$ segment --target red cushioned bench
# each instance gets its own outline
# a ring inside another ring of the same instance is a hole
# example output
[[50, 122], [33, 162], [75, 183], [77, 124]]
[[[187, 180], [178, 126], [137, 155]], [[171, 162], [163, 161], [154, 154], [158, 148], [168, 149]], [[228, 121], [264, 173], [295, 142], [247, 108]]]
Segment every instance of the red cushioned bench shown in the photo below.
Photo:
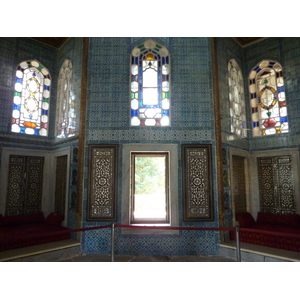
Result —
[[[258, 212], [257, 219], [256, 222], [252, 215], [248, 212], [244, 213], [236, 213], [236, 219], [239, 223], [240, 227], [240, 242], [254, 244], [297, 252], [300, 252], [300, 215], [296, 214], [286, 215], [281, 215]], [[235, 232], [230, 232], [230, 239], [235, 241]]]
[[64, 220], [62, 215], [52, 213], [45, 219], [42, 211], [38, 213], [25, 215], [5, 216], [0, 215], [0, 251], [2, 251], [19, 248], [40, 244], [63, 240], [70, 239], [70, 233], [67, 228], [61, 226], [60, 223]]

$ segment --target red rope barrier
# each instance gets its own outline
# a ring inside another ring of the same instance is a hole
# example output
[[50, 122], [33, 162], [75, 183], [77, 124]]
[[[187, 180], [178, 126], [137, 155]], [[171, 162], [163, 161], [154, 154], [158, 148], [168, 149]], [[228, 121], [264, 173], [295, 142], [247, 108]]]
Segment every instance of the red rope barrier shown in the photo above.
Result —
[[[226, 228], [212, 227], [205, 228], [201, 227], [182, 227], [160, 226], [149, 226], [133, 225], [129, 225], [115, 224], [115, 227], [121, 228], [144, 229], [151, 229], [172, 230], [188, 230], [195, 231], [193, 230], [202, 231], [234, 231], [234, 228], [230, 227]], [[251, 232], [261, 234], [267, 234], [277, 236], [287, 237], [294, 238], [300, 238], [300, 235], [296, 234], [286, 233], [277, 232], [273, 231], [268, 231], [256, 229], [248, 228], [244, 228], [240, 227], [240, 232]], [[94, 230], [107, 228], [111, 228], [112, 225], [105, 225], [103, 226], [99, 226], [82, 228], [74, 229], [66, 229], [65, 232], [76, 232]]]
[[174, 230], [201, 230], [205, 231], [209, 230], [214, 231], [232, 231], [235, 229], [233, 228], [209, 228], [191, 227], [179, 227], [161, 226], [151, 226], [127, 225], [120, 225], [116, 224], [115, 227], [126, 228], [132, 228], [136, 229], [140, 228], [147, 229], [155, 229]]
[[[190, 227], [180, 227], [160, 226], [153, 226], [127, 225], [115, 224], [115, 227], [124, 228], [128, 228], [139, 229], [143, 228], [144, 229], [153, 229], [172, 230], [186, 230], [211, 231], [232, 231], [235, 229], [233, 228], [210, 228]], [[76, 232], [94, 230], [98, 229], [111, 228], [112, 225], [105, 225], [103, 226], [99, 226], [82, 228], [74, 229], [67, 229], [63, 232]]]
[[72, 229], [65, 230], [65, 232], [72, 232], [85, 231], [94, 230], [98, 229], [111, 228], [111, 225], [106, 225], [102, 226], [88, 227], [84, 228]]

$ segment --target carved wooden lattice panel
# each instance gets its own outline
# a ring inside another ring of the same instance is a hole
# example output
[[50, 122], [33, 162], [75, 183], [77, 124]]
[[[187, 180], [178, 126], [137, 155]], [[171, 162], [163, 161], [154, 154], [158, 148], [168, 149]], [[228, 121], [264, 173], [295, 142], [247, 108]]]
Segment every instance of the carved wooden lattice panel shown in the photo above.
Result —
[[41, 208], [43, 174], [43, 170], [44, 158], [42, 157], [10, 155], [9, 162], [8, 182], [7, 189], [7, 194], [5, 214], [8, 215], [21, 215], [39, 212]]
[[88, 202], [88, 208], [87, 221], [112, 221], [117, 219], [116, 211], [117, 207], [118, 183], [118, 170], [117, 166], [118, 162], [118, 145], [89, 145], [89, 179]]
[[65, 213], [66, 194], [67, 176], [67, 155], [63, 155], [65, 156], [60, 156], [56, 158], [56, 174], [55, 195], [55, 205], [54, 212], [58, 214], [64, 215]]
[[290, 214], [295, 213], [295, 204], [294, 183], [292, 167], [292, 158], [289, 154], [285, 156], [261, 157], [257, 158], [258, 166], [259, 189], [260, 193], [260, 208], [262, 212], [272, 213], [277, 214]]
[[236, 156], [232, 156], [233, 171], [232, 178], [233, 179], [232, 184], [233, 196], [235, 208], [235, 212], [238, 213], [247, 212], [246, 191], [245, 170], [245, 159], [244, 157]]
[[211, 158], [211, 145], [182, 145], [182, 156], [183, 178], [183, 190], [184, 200], [183, 198], [184, 221], [213, 221], [213, 208], [212, 185]]

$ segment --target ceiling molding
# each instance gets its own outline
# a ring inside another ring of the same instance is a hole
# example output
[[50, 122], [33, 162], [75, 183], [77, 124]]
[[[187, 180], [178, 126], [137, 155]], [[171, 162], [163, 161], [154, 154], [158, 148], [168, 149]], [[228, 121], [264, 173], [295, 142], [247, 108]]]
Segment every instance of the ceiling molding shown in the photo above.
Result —
[[[36, 40], [43, 43], [56, 48], [58, 49], [70, 38], [68, 37], [32, 37], [32, 39]], [[246, 47], [263, 40], [268, 38], [262, 37], [231, 37], [242, 47]]]
[[32, 39], [33, 39], [48, 45], [59, 49], [69, 38], [70, 37], [32, 37]]
[[233, 37], [233, 38], [240, 46], [245, 47], [249, 46], [253, 44], [261, 41], [268, 38], [264, 37]]

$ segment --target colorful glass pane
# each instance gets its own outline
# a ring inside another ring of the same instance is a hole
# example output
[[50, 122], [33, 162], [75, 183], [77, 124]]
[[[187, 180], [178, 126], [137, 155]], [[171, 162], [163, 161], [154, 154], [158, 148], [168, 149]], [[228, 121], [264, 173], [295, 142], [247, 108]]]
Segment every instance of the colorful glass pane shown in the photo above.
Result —
[[37, 135], [48, 136], [48, 117], [49, 105], [42, 105], [45, 100], [49, 103], [50, 95], [51, 78], [48, 70], [37, 61], [34, 60], [21, 62], [17, 68], [16, 72], [15, 89], [13, 101], [12, 116], [12, 123], [11, 132], [33, 135]]
[[240, 69], [238, 63], [233, 59], [228, 62], [228, 76], [229, 90], [230, 110], [231, 128], [231, 132], [236, 134], [242, 137], [247, 137], [246, 122], [246, 118], [245, 103], [243, 77]]
[[249, 78], [249, 89], [251, 97], [252, 119], [253, 123], [258, 124], [253, 129], [253, 136], [270, 135], [289, 132], [288, 120], [286, 104], [284, 83], [282, 69], [281, 65], [279, 63], [271, 61], [263, 61], [255, 67], [251, 72]]
[[[130, 94], [130, 104], [131, 110], [130, 114], [131, 122], [130, 121], [131, 126], [170, 126], [170, 94], [169, 65], [169, 51], [163, 46], [158, 44], [152, 40], [148, 40], [134, 48], [131, 54]], [[163, 107], [164, 112], [161, 111]]]
[[57, 138], [65, 138], [70, 137], [75, 135], [76, 120], [75, 103], [75, 97], [72, 91], [71, 87], [72, 67], [72, 62], [66, 59], [61, 67], [58, 80], [57, 102], [56, 125], [56, 134]]

